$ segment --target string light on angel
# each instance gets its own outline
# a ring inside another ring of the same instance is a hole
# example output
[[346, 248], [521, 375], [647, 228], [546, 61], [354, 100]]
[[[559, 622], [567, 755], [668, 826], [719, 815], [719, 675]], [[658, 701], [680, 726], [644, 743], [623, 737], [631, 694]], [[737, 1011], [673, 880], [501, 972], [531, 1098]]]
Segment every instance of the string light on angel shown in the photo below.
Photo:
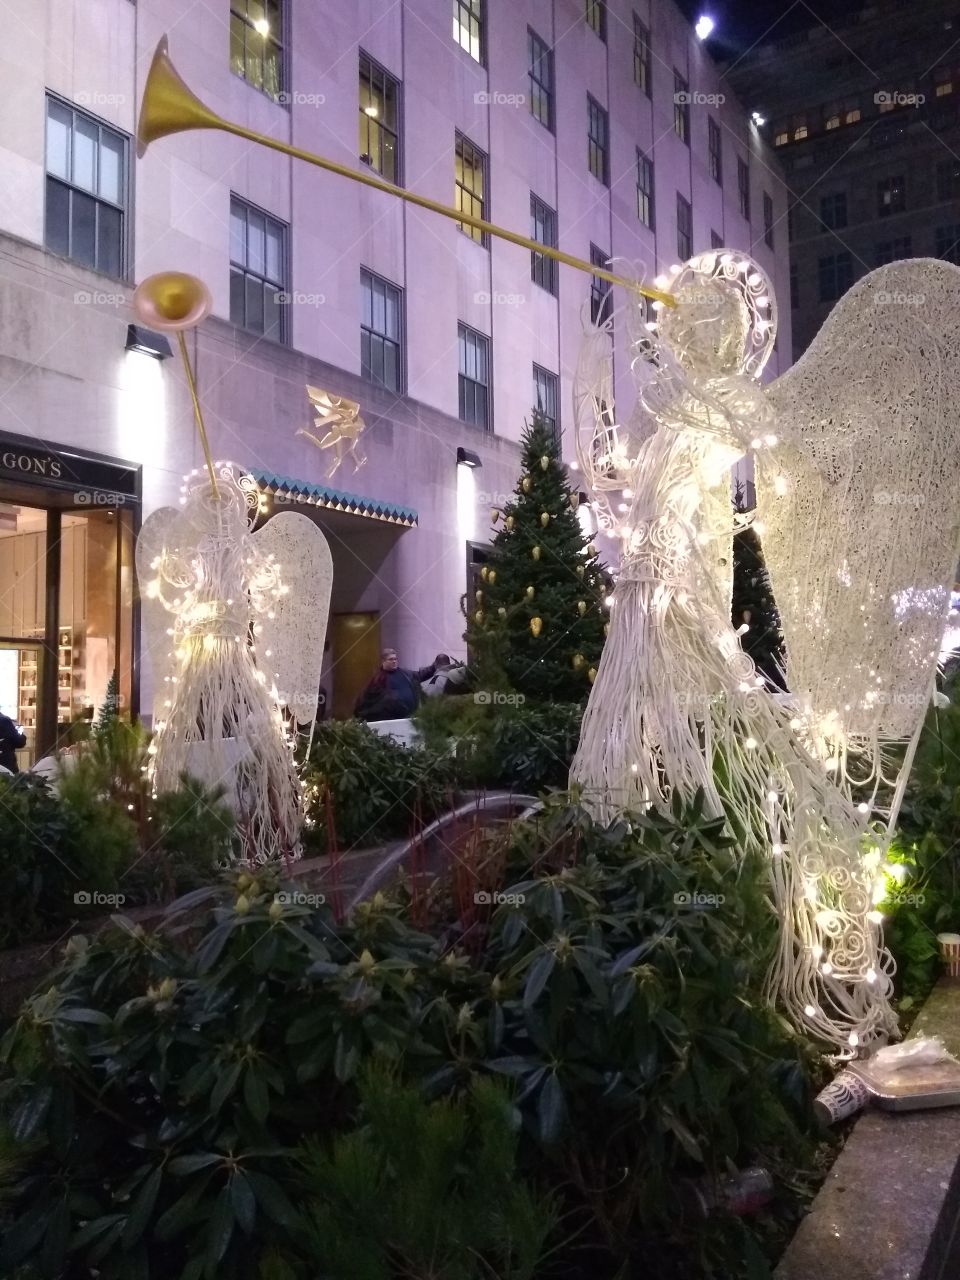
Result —
[[301, 788], [282, 708], [297, 722], [314, 722], [332, 577], [330, 549], [318, 527], [300, 513], [280, 512], [254, 533], [251, 528], [259, 506], [256, 483], [231, 463], [215, 463], [216, 494], [206, 473], [192, 473], [183, 485], [180, 509], [160, 508], [146, 519], [137, 543], [137, 568], [142, 587], [145, 638], [156, 683], [155, 734], [150, 746], [152, 783], [157, 790], [176, 788], [184, 771], [210, 784], [226, 783], [236, 811], [248, 861], [297, 857], [302, 817]]
[[306, 390], [317, 415], [313, 424], [327, 433], [320, 437], [307, 428], [300, 428], [296, 434], [306, 436], [322, 450], [330, 448], [334, 449], [334, 459], [327, 472], [327, 478], [332, 478], [348, 454], [353, 462], [355, 471], [366, 462], [366, 457], [357, 453], [360, 437], [366, 425], [360, 413], [360, 404], [307, 384]]
[[[710, 813], [727, 817], [745, 852], [765, 857], [783, 929], [768, 986], [794, 1019], [850, 1055], [897, 1032], [890, 1002], [893, 969], [876, 908], [885, 880], [884, 858], [934, 683], [960, 547], [960, 445], [952, 415], [960, 393], [960, 269], [933, 259], [889, 264], [868, 275], [844, 296], [798, 365], [764, 388], [758, 380], [775, 342], [777, 314], [773, 291], [762, 269], [746, 256], [717, 250], [673, 268], [661, 283], [678, 301], [651, 320], [637, 305], [629, 317], [636, 402], [629, 416], [614, 416], [609, 331], [592, 327], [585, 336], [576, 383], [579, 464], [594, 491], [599, 518], [622, 548], [608, 635], [571, 773], [601, 818], [703, 790]], [[733, 520], [729, 469], [748, 454], [754, 457], [764, 550], [786, 642], [788, 699], [770, 695], [730, 624]]]

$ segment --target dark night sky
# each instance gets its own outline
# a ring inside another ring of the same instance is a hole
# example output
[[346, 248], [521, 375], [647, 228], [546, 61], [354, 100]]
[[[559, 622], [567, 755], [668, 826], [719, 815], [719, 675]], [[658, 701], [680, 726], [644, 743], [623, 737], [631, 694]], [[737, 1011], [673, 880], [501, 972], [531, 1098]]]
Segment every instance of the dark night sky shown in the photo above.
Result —
[[708, 43], [713, 56], [720, 62], [741, 56], [753, 43], [770, 41], [822, 22], [828, 25], [864, 6], [866, 0], [676, 0], [680, 8], [692, 22], [703, 13], [713, 17], [717, 25]]

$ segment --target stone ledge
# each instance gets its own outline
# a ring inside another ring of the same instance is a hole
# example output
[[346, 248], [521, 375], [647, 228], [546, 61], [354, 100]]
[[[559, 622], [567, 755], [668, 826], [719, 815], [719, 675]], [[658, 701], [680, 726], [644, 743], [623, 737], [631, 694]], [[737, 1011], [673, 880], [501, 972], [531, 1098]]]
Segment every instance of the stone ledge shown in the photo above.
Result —
[[[859, 1120], [774, 1274], [777, 1280], [954, 1280], [960, 1273], [960, 1107], [900, 1113], [869, 1110]], [[943, 978], [931, 994], [911, 1030], [911, 1036], [938, 1035], [952, 1052], [960, 1057], [960, 980]]]

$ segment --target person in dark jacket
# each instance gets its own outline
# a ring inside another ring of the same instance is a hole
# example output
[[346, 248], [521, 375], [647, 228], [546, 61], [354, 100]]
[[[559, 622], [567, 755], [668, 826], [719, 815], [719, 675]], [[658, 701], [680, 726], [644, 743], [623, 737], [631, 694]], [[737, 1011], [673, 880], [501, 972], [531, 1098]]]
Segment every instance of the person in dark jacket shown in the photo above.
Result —
[[16, 751], [26, 746], [26, 737], [13, 720], [4, 715], [0, 714], [0, 766], [15, 774], [19, 772], [19, 768], [16, 756]]
[[409, 718], [421, 701], [421, 682], [434, 675], [435, 663], [416, 671], [400, 668], [396, 650], [389, 648], [382, 651], [380, 669], [362, 692], [355, 705], [354, 714], [360, 720], [375, 721]]

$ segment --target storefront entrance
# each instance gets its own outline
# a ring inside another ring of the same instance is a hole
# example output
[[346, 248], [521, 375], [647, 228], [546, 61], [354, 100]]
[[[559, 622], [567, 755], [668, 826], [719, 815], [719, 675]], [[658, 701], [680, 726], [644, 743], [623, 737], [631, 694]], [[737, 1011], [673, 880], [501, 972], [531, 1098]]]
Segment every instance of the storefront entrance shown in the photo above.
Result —
[[114, 673], [120, 708], [137, 713], [138, 694], [134, 660], [136, 616], [133, 552], [140, 511], [140, 469], [95, 455], [49, 450], [28, 439], [0, 436], [0, 710], [21, 725], [28, 742], [17, 758], [24, 769], [64, 740], [75, 722], [92, 720], [103, 704]]

